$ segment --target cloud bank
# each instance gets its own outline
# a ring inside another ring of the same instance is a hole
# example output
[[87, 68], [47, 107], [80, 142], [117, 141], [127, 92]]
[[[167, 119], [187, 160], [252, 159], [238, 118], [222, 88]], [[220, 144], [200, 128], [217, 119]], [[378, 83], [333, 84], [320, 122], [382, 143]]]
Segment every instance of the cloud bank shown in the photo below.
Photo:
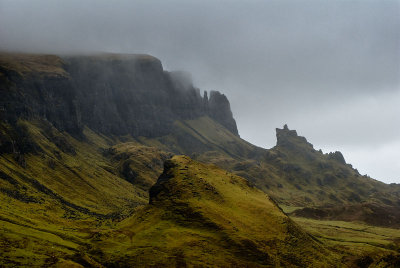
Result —
[[217, 89], [228, 95], [242, 137], [262, 147], [271, 147], [275, 144], [274, 129], [287, 123], [317, 147], [325, 150], [341, 150], [347, 161], [364, 173], [386, 182], [400, 182], [400, 123], [400, 2], [395, 0], [329, 1], [304, 0], [262, 1], [108, 1], [101, 0], [72, 1], [46, 1], [0, 0], [0, 50], [46, 53], [85, 53], [102, 51], [128, 53], [147, 53], [159, 57], [168, 70], [185, 70], [191, 72], [197, 86], [205, 90]]

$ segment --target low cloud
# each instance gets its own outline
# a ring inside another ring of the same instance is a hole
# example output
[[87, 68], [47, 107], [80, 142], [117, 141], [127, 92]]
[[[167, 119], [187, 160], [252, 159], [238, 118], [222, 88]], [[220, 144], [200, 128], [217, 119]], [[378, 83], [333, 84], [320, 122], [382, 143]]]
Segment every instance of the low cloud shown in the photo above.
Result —
[[82, 53], [102, 51], [128, 53], [148, 53], [160, 58], [168, 70], [184, 70], [190, 72], [196, 85], [204, 90], [221, 90], [229, 97], [242, 137], [260, 146], [271, 147], [274, 143], [274, 129], [286, 123], [319, 147], [343, 151], [348, 160], [365, 173], [373, 175], [380, 180], [400, 182], [398, 165], [394, 163], [395, 151], [400, 151], [398, 119], [400, 112], [399, 100], [400, 84], [400, 2], [395, 0], [325, 1], [307, 0], [263, 1], [125, 1], [85, 0], [56, 1], [44, 0], [31, 1], [0, 0], [0, 50], [6, 50], [45, 53]]

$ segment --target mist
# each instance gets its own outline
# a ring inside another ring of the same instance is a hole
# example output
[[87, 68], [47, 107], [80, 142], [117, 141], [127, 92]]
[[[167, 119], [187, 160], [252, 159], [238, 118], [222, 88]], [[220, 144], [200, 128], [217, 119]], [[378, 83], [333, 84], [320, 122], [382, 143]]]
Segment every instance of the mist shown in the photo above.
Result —
[[400, 1], [304, 1], [102, 1], [30, 1], [0, 0], [0, 50], [9, 51], [56, 54], [105, 52], [124, 53], [144, 53], [159, 57], [166, 70], [182, 70], [190, 72], [196, 86], [204, 90], [219, 90], [228, 96], [241, 137], [261, 147], [269, 148], [275, 145], [275, 129], [286, 123], [324, 152], [339, 150], [344, 154], [345, 159], [362, 173], [385, 182], [400, 182], [400, 47]]

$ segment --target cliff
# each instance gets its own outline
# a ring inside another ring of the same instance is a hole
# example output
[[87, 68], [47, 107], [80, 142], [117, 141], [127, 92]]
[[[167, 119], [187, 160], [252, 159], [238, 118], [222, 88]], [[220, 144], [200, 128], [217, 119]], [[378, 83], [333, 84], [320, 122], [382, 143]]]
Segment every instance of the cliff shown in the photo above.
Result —
[[59, 130], [66, 131], [75, 136], [80, 136], [85, 125], [95, 131], [108, 135], [114, 135], [118, 136], [130, 134], [134, 136], [156, 137], [171, 134], [174, 121], [193, 119], [203, 116], [208, 116], [224, 126], [234, 134], [238, 134], [236, 124], [231, 112], [229, 102], [225, 96], [218, 92], [212, 92], [210, 99], [206, 101], [200, 94], [200, 90], [194, 87], [189, 77], [181, 73], [164, 71], [161, 63], [157, 58], [147, 55], [106, 54], [87, 56], [67, 56], [62, 58], [58, 56], [2, 54], [0, 58], [0, 120], [10, 123], [14, 123], [20, 118], [30, 119], [35, 118], [45, 119], [54, 125]]

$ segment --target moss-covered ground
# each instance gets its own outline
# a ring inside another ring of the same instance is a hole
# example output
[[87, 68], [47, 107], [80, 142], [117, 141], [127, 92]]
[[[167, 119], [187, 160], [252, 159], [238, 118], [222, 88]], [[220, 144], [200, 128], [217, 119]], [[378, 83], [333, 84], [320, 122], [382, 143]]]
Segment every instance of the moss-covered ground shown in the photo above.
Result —
[[[50, 126], [44, 121], [20, 121], [18, 137], [26, 151], [1, 154], [0, 162], [0, 265], [6, 267], [54, 267], [149, 266], [170, 266], [269, 267], [367, 267], [366, 263], [376, 267], [395, 267], [399, 260], [399, 229], [372, 227], [362, 223], [314, 220], [296, 217], [294, 221], [283, 213], [269, 196], [279, 196], [283, 210], [289, 213], [304, 206], [304, 202], [285, 202], [298, 195], [319, 189], [316, 181], [293, 194], [289, 189], [296, 187], [285, 177], [279, 177], [279, 167], [266, 164], [277, 159], [286, 165], [292, 164], [287, 152], [267, 161], [257, 153], [251, 158], [252, 146], [248, 144], [240, 145], [241, 140], [207, 118], [176, 123], [177, 135], [156, 139], [124, 137], [105, 137], [86, 128], [83, 137], [73, 137]], [[201, 161], [215, 163], [207, 165], [184, 156], [174, 157], [156, 185], [151, 188], [149, 205], [149, 190], [163, 171], [162, 165], [172, 154], [188, 148], [184, 145], [198, 146], [197, 142], [208, 144], [210, 150], [191, 155]], [[11, 126], [2, 123], [0, 130], [2, 141], [15, 138], [6, 135], [14, 135]], [[261, 181], [254, 179], [264, 171], [265, 185], [276, 179], [276, 187], [257, 187]], [[293, 160], [304, 169], [318, 167], [299, 157]], [[238, 158], [237, 155], [248, 155], [250, 160]], [[232, 169], [232, 173], [220, 168], [222, 165]], [[336, 186], [330, 185], [327, 189], [334, 192]], [[268, 195], [258, 188], [271, 190]]]

